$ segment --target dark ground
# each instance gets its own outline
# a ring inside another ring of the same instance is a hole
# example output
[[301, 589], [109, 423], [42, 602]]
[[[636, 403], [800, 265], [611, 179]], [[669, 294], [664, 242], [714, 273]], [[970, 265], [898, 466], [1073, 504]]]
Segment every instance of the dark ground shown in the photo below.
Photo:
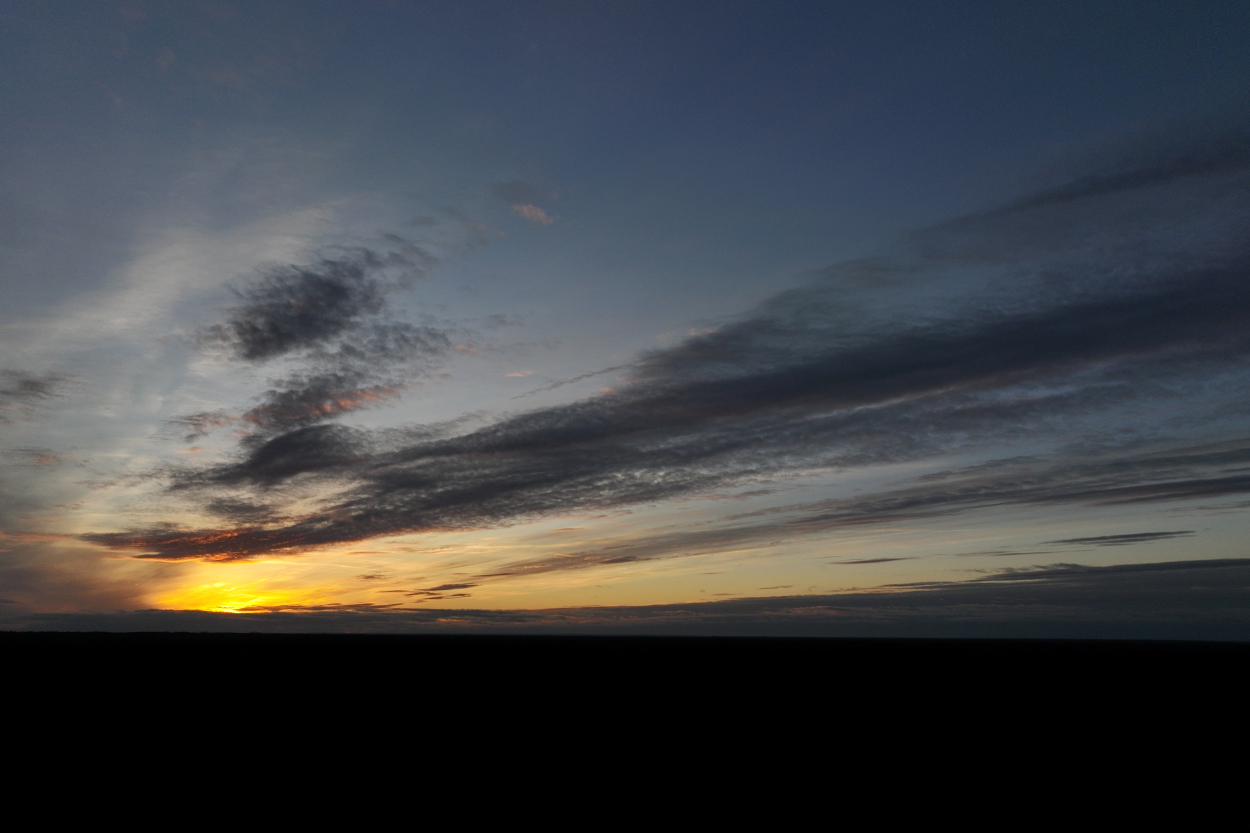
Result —
[[817, 691], [846, 694], [896, 686], [962, 688], [1018, 686], [1060, 694], [1068, 689], [1097, 684], [1116, 687], [1153, 686], [1184, 680], [1191, 686], [1238, 687], [1250, 659], [1250, 644], [1227, 642], [975, 639], [876, 639], [756, 637], [398, 635], [325, 634], [0, 632], [0, 659], [11, 675], [23, 669], [38, 679], [60, 678], [181, 681], [206, 685], [308, 684], [322, 691], [417, 681], [426, 692], [444, 692], [473, 683], [534, 692], [593, 681], [619, 691], [678, 685], [694, 689], [729, 691], [760, 689], [807, 695]]
[[[803, 771], [805, 783], [840, 772], [858, 777], [942, 777], [1007, 779], [1022, 761], [1048, 778], [1100, 778], [1108, 756], [1147, 770], [1166, 753], [1171, 768], [1206, 759], [1209, 745], [1239, 745], [1246, 736], [1244, 680], [1250, 644], [1232, 642], [681, 637], [0, 632], [0, 660], [9, 739], [23, 738], [10, 755], [35, 754], [107, 771], [116, 749], [142, 759], [142, 777], [179, 778], [183, 768], [211, 758], [222, 771], [204, 777], [265, 779], [285, 771], [386, 772], [389, 784], [407, 772], [461, 770], [475, 780], [481, 767], [497, 778], [595, 778], [602, 767], [643, 780], [658, 766], [670, 781], [694, 766], [753, 773]], [[1058, 756], [1064, 767], [1052, 773], [1046, 760]]]

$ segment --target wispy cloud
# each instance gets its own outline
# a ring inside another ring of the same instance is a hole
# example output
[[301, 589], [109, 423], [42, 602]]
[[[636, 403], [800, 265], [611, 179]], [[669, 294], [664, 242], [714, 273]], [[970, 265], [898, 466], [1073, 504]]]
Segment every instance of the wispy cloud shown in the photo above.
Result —
[[541, 225], [550, 225], [556, 220], [536, 203], [556, 196], [555, 192], [537, 184], [521, 180], [495, 181], [488, 187], [492, 194], [510, 204], [512, 211], [522, 218]]
[[1101, 546], [1122, 546], [1192, 536], [1196, 533], [1192, 529], [1182, 531], [1172, 531], [1137, 533], [1086, 537], [1067, 539], [1045, 542], [1049, 544], [1073, 545], [1082, 546], [1086, 545]]
[[518, 204], [512, 206], [512, 211], [523, 218], [532, 222], [542, 225], [551, 225], [555, 220], [550, 216], [541, 208], [532, 204]]
[[828, 563], [835, 564], [860, 565], [886, 563], [898, 561], [911, 560], [909, 557], [878, 557], [878, 558], [832, 561]]
[[15, 416], [32, 417], [38, 406], [57, 396], [67, 381], [67, 377], [57, 373], [35, 374], [13, 370], [0, 370], [0, 424], [11, 422]]
[[[747, 550], [850, 529], [941, 518], [974, 511], [1016, 506], [1083, 505], [1114, 503], [1143, 503], [1182, 499], [1191, 494], [1211, 498], [1250, 493], [1250, 478], [1229, 479], [1207, 475], [1250, 461], [1250, 444], [1234, 447], [1182, 449], [1165, 454], [1138, 450], [1118, 450], [1092, 455], [1087, 449], [1045, 460], [1029, 458], [990, 467], [975, 466], [907, 488], [882, 491], [852, 498], [786, 505], [728, 516], [711, 525], [631, 536], [629, 541], [502, 565], [491, 576], [514, 576], [592, 568], [612, 564]], [[1123, 534], [1046, 542], [1061, 545], [1129, 545], [1192, 535], [1192, 531]], [[849, 564], [885, 563], [899, 558], [883, 557], [830, 563]], [[1030, 555], [1038, 552], [986, 552], [979, 555]]]

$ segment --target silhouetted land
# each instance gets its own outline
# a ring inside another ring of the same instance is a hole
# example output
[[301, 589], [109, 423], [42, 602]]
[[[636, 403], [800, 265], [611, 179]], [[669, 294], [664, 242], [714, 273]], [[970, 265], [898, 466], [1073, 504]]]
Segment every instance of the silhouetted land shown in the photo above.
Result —
[[1151, 762], [1165, 746], [1187, 760], [1198, 758], [1209, 741], [1242, 733], [1241, 679], [1250, 658], [1250, 644], [1199, 642], [682, 637], [0, 632], [0, 658], [12, 725], [31, 734], [31, 748], [54, 757], [78, 750], [142, 750], [158, 769], [181, 766], [181, 756], [232, 755], [265, 772], [331, 757], [362, 775], [401, 755], [398, 773], [418, 764], [462, 772], [535, 772], [542, 777], [604, 777], [602, 767], [634, 762], [678, 772], [684, 768], [782, 772], [806, 760], [812, 775], [855, 772], [872, 779], [902, 770], [973, 777], [1018, 775], [1021, 761], [1040, 767], [1050, 753], [1079, 752], [1074, 765], [1102, 772], [1110, 759]]
[[43, 678], [66, 676], [87, 679], [214, 681], [304, 680], [320, 689], [419, 679], [444, 691], [468, 682], [544, 688], [592, 680], [621, 689], [641, 689], [660, 683], [706, 689], [783, 688], [794, 692], [867, 690], [895, 685], [965, 687], [979, 683], [1055, 690], [1097, 684], [1118, 687], [1157, 686], [1182, 679], [1196, 685], [1236, 685], [1250, 658], [1250, 644], [1226, 642], [972, 639], [890, 639], [481, 635], [343, 635], [208, 633], [126, 633], [0, 632], [0, 657], [9, 671], [37, 669]]

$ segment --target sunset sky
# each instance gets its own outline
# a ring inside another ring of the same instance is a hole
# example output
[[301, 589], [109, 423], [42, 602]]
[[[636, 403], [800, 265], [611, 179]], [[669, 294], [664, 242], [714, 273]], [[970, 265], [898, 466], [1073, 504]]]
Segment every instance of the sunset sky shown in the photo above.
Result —
[[1250, 357], [1250, 5], [1230, 2], [218, 2], [30, 2], [0, 2], [0, 287], [0, 627], [90, 613], [96, 623], [161, 609], [235, 613], [240, 627], [350, 613], [382, 630], [438, 621], [526, 622], [551, 609], [573, 624], [736, 609], [741, 633], [761, 617], [944, 597], [968, 610], [1027, 587], [1038, 634], [1066, 599], [1166, 628], [1188, 603], [1249, 619], [1250, 565]]

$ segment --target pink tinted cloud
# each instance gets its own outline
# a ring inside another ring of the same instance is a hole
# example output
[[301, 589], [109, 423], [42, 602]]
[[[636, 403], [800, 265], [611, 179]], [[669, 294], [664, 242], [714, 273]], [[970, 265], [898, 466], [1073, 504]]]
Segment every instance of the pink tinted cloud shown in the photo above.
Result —
[[537, 206], [530, 204], [517, 204], [512, 206], [513, 212], [526, 219], [542, 225], [551, 225], [555, 220], [547, 214], [544, 210]]

